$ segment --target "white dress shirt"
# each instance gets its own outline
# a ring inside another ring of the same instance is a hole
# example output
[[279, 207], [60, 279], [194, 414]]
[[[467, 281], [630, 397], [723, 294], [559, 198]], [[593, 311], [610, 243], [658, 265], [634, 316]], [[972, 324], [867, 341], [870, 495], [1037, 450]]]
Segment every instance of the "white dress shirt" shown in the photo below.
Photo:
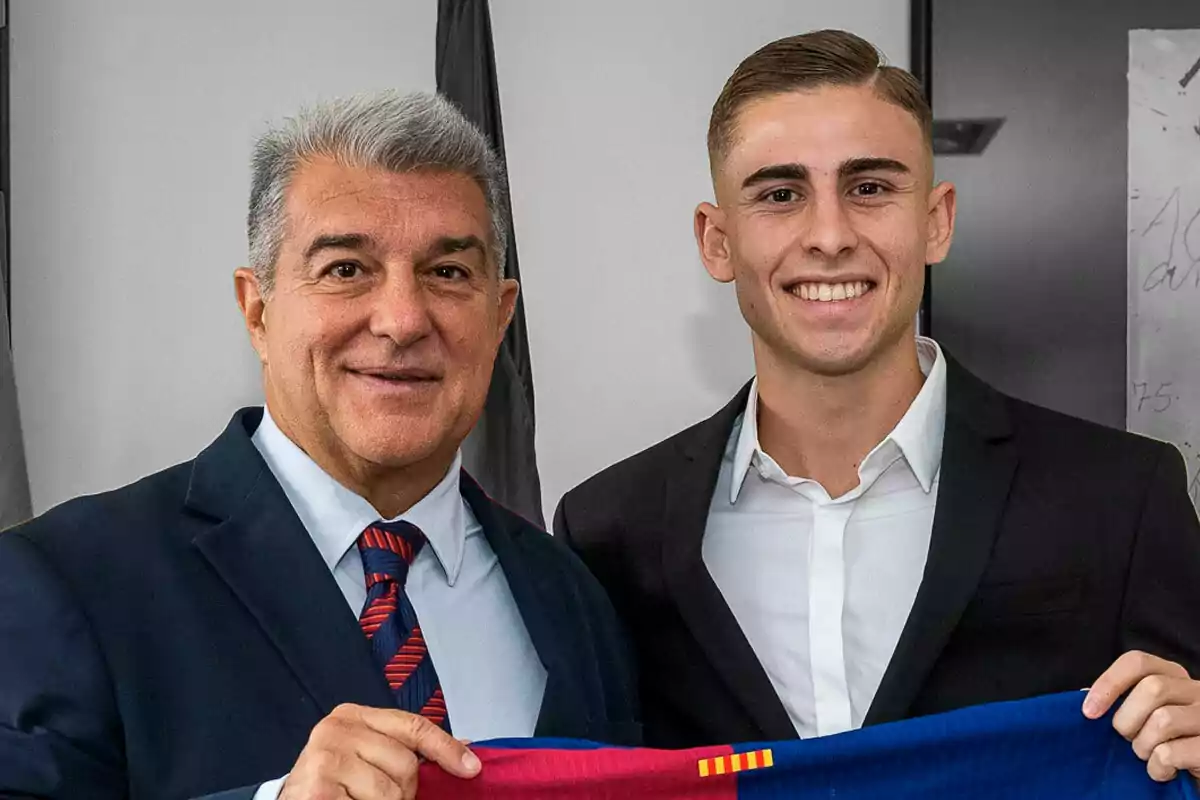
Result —
[[[438, 485], [410, 509], [387, 522], [403, 520], [420, 528], [428, 540], [409, 569], [405, 590], [417, 614], [444, 693], [454, 735], [468, 740], [531, 736], [536, 728], [547, 675], [526, 629], [500, 565], [472, 511], [460, 494], [461, 453]], [[252, 440], [292, 505], [347, 601], [348, 609], [357, 620], [367, 597], [362, 561], [355, 542], [364, 529], [381, 518], [368, 501], [338, 483], [282, 433], [266, 410]], [[254, 800], [275, 800], [285, 778], [262, 784]]]
[[920, 392], [893, 431], [869, 453], [858, 469], [859, 485], [835, 499], [815, 480], [788, 475], [759, 445], [757, 430], [757, 382], [752, 386], [746, 410], [731, 434], [710, 508], [702, 550], [704, 562], [766, 672], [801, 738], [826, 735], [860, 727], [880, 684], [910, 612], [923, 575], [932, 531], [946, 412], [946, 363], [936, 342], [919, 337], [918, 352], [925, 380]]

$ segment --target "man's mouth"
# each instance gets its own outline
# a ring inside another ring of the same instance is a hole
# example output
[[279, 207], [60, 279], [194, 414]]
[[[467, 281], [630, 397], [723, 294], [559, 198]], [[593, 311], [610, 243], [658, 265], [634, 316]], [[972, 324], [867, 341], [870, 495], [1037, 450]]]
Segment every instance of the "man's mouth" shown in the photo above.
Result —
[[831, 302], [851, 300], [865, 296], [876, 288], [875, 282], [867, 280], [855, 280], [842, 282], [814, 282], [806, 281], [793, 283], [784, 288], [787, 292], [801, 299], [816, 302]]
[[367, 368], [348, 368], [351, 373], [378, 380], [396, 384], [433, 382], [441, 380], [442, 376], [440, 372], [431, 369], [419, 367], [383, 368], [365, 367]]

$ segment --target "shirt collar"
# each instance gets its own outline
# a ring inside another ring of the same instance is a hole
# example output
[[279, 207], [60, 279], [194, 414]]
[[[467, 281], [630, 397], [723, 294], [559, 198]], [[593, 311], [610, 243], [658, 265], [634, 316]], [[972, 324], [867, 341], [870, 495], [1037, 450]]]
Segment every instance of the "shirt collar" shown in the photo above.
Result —
[[[320, 467], [276, 426], [268, 409], [264, 409], [262, 421], [251, 439], [284, 491], [327, 566], [331, 571], [356, 542], [367, 526], [380, 520], [380, 515], [366, 499], [344, 487]], [[422, 530], [444, 572], [448, 583], [453, 586], [461, 569], [465, 535], [464, 509], [460, 489], [461, 451], [439, 484], [408, 510], [387, 522], [406, 521]]]
[[[872, 450], [872, 455], [890, 440], [898, 446], [925, 493], [931, 492], [940, 464], [946, 413], [946, 362], [938, 344], [927, 337], [917, 337], [917, 351], [921, 370], [926, 377], [923, 386], [905, 414], [889, 435]], [[752, 382], [746, 409], [732, 433], [727, 456], [732, 458], [732, 477], [730, 491], [730, 503], [735, 505], [746, 476], [756, 456], [770, 458], [761, 449], [757, 432], [757, 378]]]

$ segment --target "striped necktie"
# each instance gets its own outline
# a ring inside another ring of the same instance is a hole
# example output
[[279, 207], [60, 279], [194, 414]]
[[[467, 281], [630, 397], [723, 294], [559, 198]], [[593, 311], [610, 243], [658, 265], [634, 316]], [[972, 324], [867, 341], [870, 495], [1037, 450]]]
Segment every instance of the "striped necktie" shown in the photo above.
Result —
[[426, 542], [426, 537], [419, 528], [407, 522], [379, 523], [369, 526], [359, 538], [357, 543], [362, 558], [368, 595], [359, 622], [371, 645], [373, 657], [382, 668], [400, 709], [423, 716], [449, 732], [450, 723], [442, 689], [413, 607], [404, 589], [410, 566]]

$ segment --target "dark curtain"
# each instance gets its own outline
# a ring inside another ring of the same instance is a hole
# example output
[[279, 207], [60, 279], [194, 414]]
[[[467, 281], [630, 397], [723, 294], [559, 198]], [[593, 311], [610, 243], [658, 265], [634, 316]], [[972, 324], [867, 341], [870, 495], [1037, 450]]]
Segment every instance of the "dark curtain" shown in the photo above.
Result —
[[[535, 454], [534, 394], [524, 304], [524, 291], [498, 354], [486, 404], [481, 420], [464, 445], [465, 467], [492, 497], [509, 508], [544, 527], [540, 483]], [[438, 91], [455, 103], [483, 131], [504, 163], [504, 146], [492, 34], [487, 0], [439, 0], [436, 40], [436, 77]], [[509, 233], [506, 276], [521, 280], [510, 209], [504, 209]]]
[[[0, 281], [0, 531], [30, 517], [30, 497], [9, 339], [8, 308], [4, 281]], [[4, 195], [0, 193], [0, 271], [3, 267], [6, 239], [4, 221]]]

